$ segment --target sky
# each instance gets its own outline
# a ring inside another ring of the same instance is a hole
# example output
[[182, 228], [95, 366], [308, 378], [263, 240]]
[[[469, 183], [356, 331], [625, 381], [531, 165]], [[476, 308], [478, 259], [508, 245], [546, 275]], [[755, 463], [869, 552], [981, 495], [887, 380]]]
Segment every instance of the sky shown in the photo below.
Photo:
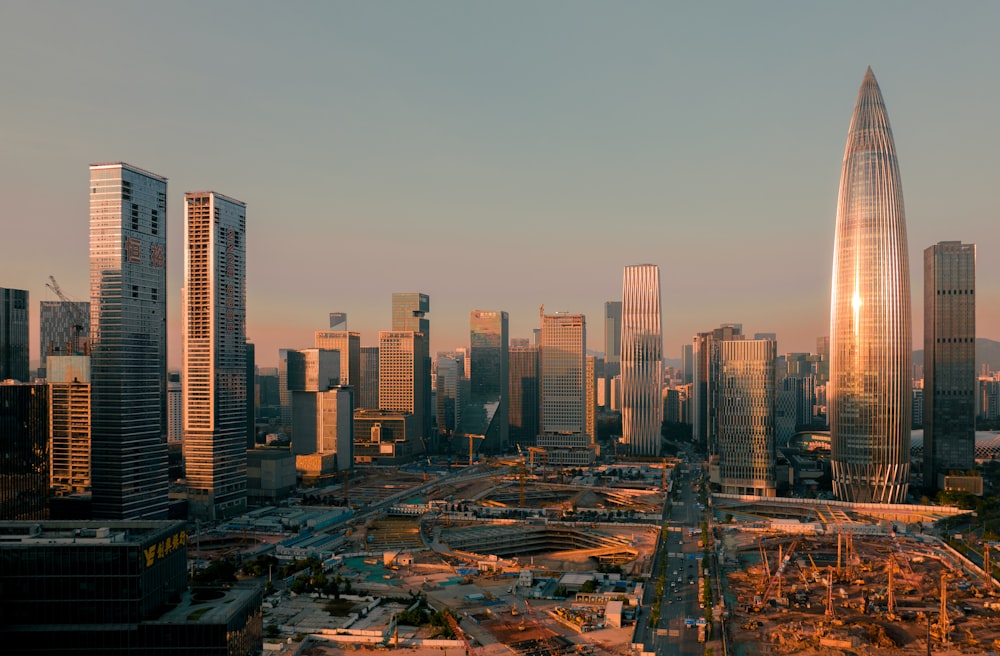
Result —
[[603, 303], [620, 298], [623, 266], [647, 262], [660, 265], [665, 356], [675, 358], [694, 333], [737, 321], [749, 332], [777, 332], [779, 352], [814, 351], [816, 337], [828, 334], [832, 255], [838, 186], [849, 121], [866, 66], [872, 66], [886, 101], [900, 164], [908, 230], [915, 348], [922, 348], [922, 250], [941, 240], [977, 243], [977, 333], [1000, 339], [1000, 227], [996, 153], [1000, 151], [999, 2], [591, 2], [587, 1], [143, 2], [4, 0], [0, 10], [0, 286], [30, 290], [32, 359], [38, 358], [38, 301], [57, 299], [44, 285], [52, 274], [70, 298], [88, 300], [88, 164], [120, 160], [168, 177], [169, 366], [180, 365], [180, 289], [183, 277], [183, 193], [210, 189], [247, 202], [247, 332], [261, 366], [275, 366], [278, 347], [308, 348], [332, 311], [344, 311], [366, 346], [391, 325], [391, 293], [414, 290], [430, 294], [431, 352], [468, 345], [468, 314], [472, 309], [507, 310], [511, 337], [527, 337], [539, 323], [539, 308], [587, 315], [589, 349], [603, 351]]

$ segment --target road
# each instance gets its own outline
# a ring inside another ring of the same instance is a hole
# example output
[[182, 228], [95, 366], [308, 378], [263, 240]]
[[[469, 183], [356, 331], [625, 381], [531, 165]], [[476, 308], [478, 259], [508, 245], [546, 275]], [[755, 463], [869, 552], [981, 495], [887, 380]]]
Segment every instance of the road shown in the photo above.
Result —
[[643, 602], [645, 616], [639, 621], [648, 625], [650, 611], [655, 601], [656, 585], [660, 575], [662, 551], [666, 551], [664, 592], [661, 603], [660, 617], [655, 630], [645, 625], [636, 635], [636, 640], [645, 644], [647, 650], [654, 651], [660, 656], [699, 656], [704, 653], [704, 645], [699, 643], [697, 628], [686, 626], [686, 620], [697, 620], [704, 617], [705, 611], [700, 606], [701, 575], [703, 569], [701, 565], [702, 550], [698, 546], [701, 524], [705, 514], [698, 506], [699, 498], [697, 483], [701, 475], [701, 468], [680, 464], [673, 488], [678, 491], [669, 509], [664, 508], [664, 519], [668, 524], [667, 540], [661, 540], [655, 557], [653, 570]]

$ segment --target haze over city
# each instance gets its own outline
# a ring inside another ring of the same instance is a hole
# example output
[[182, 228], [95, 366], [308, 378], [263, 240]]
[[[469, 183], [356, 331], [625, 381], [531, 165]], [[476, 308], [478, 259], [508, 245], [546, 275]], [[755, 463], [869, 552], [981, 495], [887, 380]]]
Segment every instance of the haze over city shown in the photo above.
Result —
[[828, 334], [832, 254], [838, 185], [848, 121], [865, 67], [875, 70], [892, 120], [905, 200], [912, 285], [914, 345], [922, 347], [922, 251], [940, 240], [976, 243], [978, 336], [1000, 337], [1000, 258], [996, 258], [995, 154], [1000, 93], [993, 81], [1000, 50], [993, 33], [1000, 11], [995, 4], [852, 3], [818, 6], [764, 3], [674, 7], [658, 3], [268, 3], [61, 4], [14, 2], [0, 10], [0, 58], [5, 101], [0, 110], [0, 189], [6, 209], [0, 252], [6, 286], [31, 291], [32, 360], [38, 360], [38, 300], [55, 300], [44, 284], [52, 274], [72, 298], [88, 301], [88, 163], [122, 160], [168, 177], [169, 366], [179, 367], [184, 191], [211, 189], [247, 202], [247, 335], [255, 342], [258, 364], [274, 365], [279, 347], [308, 347], [331, 311], [344, 311], [366, 345], [389, 327], [391, 292], [420, 291], [431, 296], [431, 353], [468, 344], [468, 312], [475, 308], [509, 311], [511, 337], [527, 336], [538, 324], [538, 306], [587, 314], [590, 349], [602, 348], [602, 303], [621, 297], [622, 266], [646, 261], [661, 266], [665, 357], [677, 357], [693, 334], [729, 321], [778, 335], [778, 352], [815, 350], [815, 337]]

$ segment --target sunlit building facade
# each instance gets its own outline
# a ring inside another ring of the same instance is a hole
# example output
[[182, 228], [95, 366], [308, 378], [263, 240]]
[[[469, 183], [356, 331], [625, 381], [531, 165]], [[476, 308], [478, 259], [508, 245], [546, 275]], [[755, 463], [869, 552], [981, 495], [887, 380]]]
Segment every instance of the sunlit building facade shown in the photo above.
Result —
[[90, 255], [92, 427], [91, 480], [94, 518], [108, 519], [166, 519], [168, 487], [167, 456], [166, 284], [167, 179], [122, 162], [90, 166]]
[[775, 467], [775, 383], [776, 341], [768, 339], [735, 339], [717, 342], [719, 375], [718, 380], [718, 430], [720, 478], [723, 493], [759, 496], [776, 496]]
[[625, 266], [623, 281], [621, 323], [622, 442], [633, 455], [654, 456], [659, 455], [662, 419], [662, 337], [660, 299], [659, 267], [651, 264]]
[[900, 503], [907, 497], [910, 465], [911, 391], [912, 353], [910, 288], [905, 217], [899, 171], [892, 134], [882, 95], [870, 68], [861, 85], [851, 122], [845, 151], [838, 204], [832, 278], [830, 356], [830, 380], [827, 388], [831, 434], [833, 489], [838, 499], [859, 502]]
[[84, 355], [89, 351], [90, 302], [60, 301], [41, 301], [39, 310], [40, 360], [41, 366], [46, 367], [45, 358], [49, 356]]
[[190, 515], [198, 519], [215, 520], [242, 514], [246, 509], [247, 388], [245, 314], [246, 301], [245, 272], [246, 204], [214, 192], [185, 193], [185, 285], [182, 291], [182, 333], [183, 355], [182, 385], [183, 411], [183, 449]]
[[360, 333], [343, 330], [332, 331], [316, 331], [314, 339], [314, 346], [320, 349], [335, 350], [340, 353], [340, 385], [354, 387], [354, 398], [355, 408], [360, 407], [360, 396], [358, 392], [359, 383], [361, 378], [361, 356]]
[[949, 472], [964, 473], [975, 468], [976, 360], [975, 348], [976, 330], [975, 274], [976, 270], [976, 245], [952, 241], [939, 243], [924, 250], [924, 409], [923, 417], [924, 439], [924, 486], [936, 490], [942, 487], [943, 479]]

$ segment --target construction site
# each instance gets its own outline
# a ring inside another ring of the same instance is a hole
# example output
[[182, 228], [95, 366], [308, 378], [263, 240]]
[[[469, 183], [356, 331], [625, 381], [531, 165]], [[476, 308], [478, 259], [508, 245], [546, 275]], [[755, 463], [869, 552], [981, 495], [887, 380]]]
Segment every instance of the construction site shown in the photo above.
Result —
[[823, 535], [795, 535], [730, 529], [721, 535], [725, 564], [723, 569], [729, 638], [741, 654], [847, 655], [852, 654], [983, 654], [1000, 650], [1000, 594], [995, 581], [941, 541], [931, 537], [866, 534], [843, 530]]

